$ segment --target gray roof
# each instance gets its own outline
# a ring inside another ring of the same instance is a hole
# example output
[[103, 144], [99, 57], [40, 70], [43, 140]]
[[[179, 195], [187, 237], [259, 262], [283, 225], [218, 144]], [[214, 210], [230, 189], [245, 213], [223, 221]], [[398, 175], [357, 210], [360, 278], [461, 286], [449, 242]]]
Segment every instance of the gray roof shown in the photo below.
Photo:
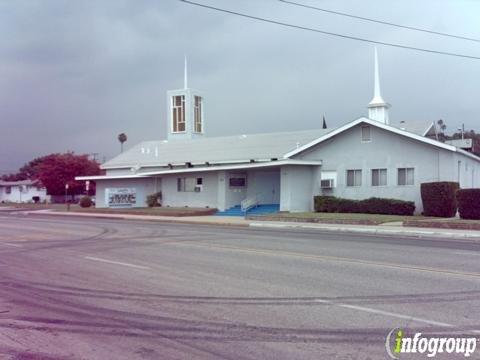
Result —
[[41, 186], [40, 182], [37, 180], [30, 180], [10, 181], [6, 181], [0, 180], [0, 186]]
[[433, 122], [431, 121], [405, 121], [401, 123], [397, 122], [390, 125], [409, 132], [416, 134], [416, 135], [425, 136], [425, 132], [432, 126]]
[[335, 129], [319, 129], [287, 132], [267, 133], [244, 135], [213, 137], [189, 140], [175, 140], [145, 141], [103, 164], [101, 168], [111, 168], [145, 166], [164, 166], [168, 164], [184, 164], [188, 162], [195, 164], [208, 162], [212, 163], [219, 162], [229, 162], [270, 159], [274, 158], [281, 159], [286, 153], [310, 142]]
[[[273, 158], [280, 159], [286, 154], [323, 136], [335, 130], [335, 128], [269, 133], [201, 138], [189, 140], [172, 140], [146, 141], [140, 143], [102, 165], [104, 169], [135, 167], [177, 165], [189, 162], [193, 164], [213, 163], [244, 162], [251, 160], [268, 160]], [[426, 130], [430, 128], [432, 122], [407, 121], [402, 123], [395, 123], [390, 125], [417, 135], [424, 136]]]

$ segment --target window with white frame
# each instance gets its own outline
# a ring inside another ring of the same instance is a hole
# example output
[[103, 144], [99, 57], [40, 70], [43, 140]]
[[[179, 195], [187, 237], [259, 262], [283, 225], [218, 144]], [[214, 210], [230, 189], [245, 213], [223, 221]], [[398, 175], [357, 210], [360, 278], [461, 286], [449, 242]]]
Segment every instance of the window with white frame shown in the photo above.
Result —
[[365, 125], [361, 127], [361, 136], [362, 142], [370, 142], [371, 140], [371, 130], [370, 126], [366, 125]]
[[200, 133], [203, 131], [202, 126], [202, 97], [198, 96], [194, 96], [194, 131], [198, 133]]
[[358, 169], [354, 169], [352, 170], [347, 170], [347, 186], [351, 187], [356, 186], [361, 186], [362, 184], [362, 170]]
[[187, 177], [183, 177], [181, 178], [177, 178], [177, 191], [180, 192], [198, 192], [202, 191], [203, 185], [203, 178]]
[[185, 95], [172, 96], [172, 132], [183, 132], [186, 130], [185, 121]]
[[398, 168], [398, 185], [402, 186], [407, 185], [414, 185], [414, 168]]
[[371, 183], [372, 186], [386, 186], [387, 184], [387, 169], [372, 169], [371, 178], [372, 182]]

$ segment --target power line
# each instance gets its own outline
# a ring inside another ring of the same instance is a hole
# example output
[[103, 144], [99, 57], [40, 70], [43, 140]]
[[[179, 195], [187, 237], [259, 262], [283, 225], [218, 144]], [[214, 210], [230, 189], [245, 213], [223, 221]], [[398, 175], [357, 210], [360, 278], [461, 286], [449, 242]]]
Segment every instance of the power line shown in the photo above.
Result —
[[371, 43], [381, 45], [405, 49], [423, 52], [471, 59], [480, 60], [480, 57], [469, 55], [441, 51], [429, 49], [414, 47], [398, 44], [378, 41], [362, 38], [341, 34], [335, 33], [313, 28], [292, 24], [270, 19], [260, 17], [211, 6], [187, 0], [177, 0], [179, 1], [188, 4], [221, 12], [255, 20], [297, 29], [314, 32], [337, 37], [353, 40]]
[[343, 16], [376, 23], [401, 28], [433, 34], [448, 37], [477, 42], [480, 42], [480, 39], [472, 38], [464, 36], [457, 35], [440, 32], [435, 31], [416, 27], [397, 24], [389, 22], [355, 15], [321, 8], [304, 4], [286, 0], [277, 0], [287, 4], [306, 8], [324, 12], [327, 13]]

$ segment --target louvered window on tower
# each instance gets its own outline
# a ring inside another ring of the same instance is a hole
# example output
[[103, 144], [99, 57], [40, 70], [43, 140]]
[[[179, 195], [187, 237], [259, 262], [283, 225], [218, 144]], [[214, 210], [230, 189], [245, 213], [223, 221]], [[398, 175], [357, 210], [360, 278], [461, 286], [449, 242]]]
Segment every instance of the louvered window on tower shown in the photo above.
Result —
[[172, 119], [173, 125], [172, 123], [173, 132], [183, 132], [186, 130], [185, 121], [185, 98], [184, 94], [179, 96], [172, 96]]
[[194, 96], [194, 128], [195, 132], [200, 133], [202, 132], [202, 97], [198, 96]]

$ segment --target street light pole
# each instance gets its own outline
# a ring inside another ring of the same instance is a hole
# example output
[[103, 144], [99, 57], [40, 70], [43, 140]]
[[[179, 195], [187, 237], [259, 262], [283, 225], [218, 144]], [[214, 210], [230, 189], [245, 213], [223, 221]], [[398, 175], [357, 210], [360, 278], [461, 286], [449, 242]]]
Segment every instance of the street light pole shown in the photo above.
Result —
[[69, 210], [69, 208], [67, 198], [68, 194], [69, 184], [67, 184], [69, 183], [65, 184], [65, 203], [67, 207], [67, 210]]

